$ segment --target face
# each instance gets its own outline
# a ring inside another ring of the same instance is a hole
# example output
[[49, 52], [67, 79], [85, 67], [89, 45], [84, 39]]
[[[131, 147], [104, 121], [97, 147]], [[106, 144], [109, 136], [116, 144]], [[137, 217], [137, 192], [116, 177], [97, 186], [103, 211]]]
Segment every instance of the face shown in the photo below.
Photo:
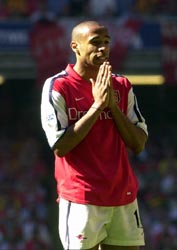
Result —
[[83, 30], [77, 45], [78, 51], [77, 59], [80, 63], [82, 65], [99, 67], [104, 61], [108, 60], [109, 56], [110, 48], [110, 37], [106, 28], [102, 26], [95, 25], [87, 27], [86, 26]]

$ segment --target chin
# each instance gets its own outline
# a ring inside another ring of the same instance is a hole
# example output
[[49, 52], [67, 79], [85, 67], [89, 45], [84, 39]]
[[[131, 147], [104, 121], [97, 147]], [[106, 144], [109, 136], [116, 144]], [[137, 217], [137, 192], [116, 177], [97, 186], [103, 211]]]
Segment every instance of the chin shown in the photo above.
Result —
[[98, 69], [100, 68], [98, 67], [100, 67], [102, 63], [97, 64], [99, 63], [96, 63], [92, 64], [93, 68]]
[[98, 67], [102, 65], [104, 61], [98, 60], [93, 62], [93, 66], [97, 67], [96, 66]]

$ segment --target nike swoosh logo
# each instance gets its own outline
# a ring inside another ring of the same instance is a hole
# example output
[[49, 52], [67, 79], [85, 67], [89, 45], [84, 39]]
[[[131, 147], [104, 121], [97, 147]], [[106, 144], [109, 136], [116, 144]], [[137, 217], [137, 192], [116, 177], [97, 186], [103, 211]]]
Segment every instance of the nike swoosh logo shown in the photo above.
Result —
[[83, 97], [79, 97], [81, 98], [75, 98], [75, 101], [79, 101], [85, 98]]

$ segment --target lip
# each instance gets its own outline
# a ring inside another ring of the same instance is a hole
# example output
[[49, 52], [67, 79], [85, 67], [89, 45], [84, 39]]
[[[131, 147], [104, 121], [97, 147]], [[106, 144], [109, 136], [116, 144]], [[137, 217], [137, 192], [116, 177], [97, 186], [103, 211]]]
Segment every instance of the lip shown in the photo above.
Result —
[[100, 61], [104, 61], [108, 60], [108, 57], [103, 55], [98, 56], [97, 54], [97, 59], [102, 60]]

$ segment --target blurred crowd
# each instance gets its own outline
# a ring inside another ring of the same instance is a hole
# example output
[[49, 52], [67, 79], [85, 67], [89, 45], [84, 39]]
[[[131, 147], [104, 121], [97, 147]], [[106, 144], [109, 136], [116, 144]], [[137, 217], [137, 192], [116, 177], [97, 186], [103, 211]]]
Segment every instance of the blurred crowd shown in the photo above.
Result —
[[[38, 121], [37, 116], [39, 107], [36, 107], [35, 97], [29, 97], [30, 87], [25, 86], [26, 94], [20, 91], [20, 86], [17, 87], [14, 82], [10, 87], [8, 82], [5, 86], [0, 86], [0, 115], [1, 119], [0, 140], [0, 181], [1, 185], [0, 192], [0, 250], [53, 250], [50, 228], [49, 217], [50, 201], [51, 193], [49, 193], [51, 171], [49, 169], [42, 144], [39, 138]], [[13, 92], [15, 88], [17, 93]], [[35, 106], [35, 112], [32, 111]]]
[[92, 17], [96, 18], [101, 17], [112, 17], [126, 15], [162, 15], [177, 15], [177, 0], [125, 0], [102, 0], [100, 3], [100, 0], [43, 0], [0, 0], [0, 19], [8, 19], [29, 18], [35, 14], [42, 11], [46, 11], [49, 15], [57, 17]]
[[52, 249], [51, 236], [49, 232], [47, 207], [47, 190], [45, 184], [45, 180], [47, 176], [46, 165], [42, 160], [39, 151], [39, 144], [37, 140], [29, 135], [27, 135], [25, 139], [21, 140], [20, 139], [12, 140], [5, 136], [1, 137], [0, 142], [0, 180], [1, 184], [0, 193], [0, 249], [3, 250], [35, 250], [40, 249], [47, 250]]

